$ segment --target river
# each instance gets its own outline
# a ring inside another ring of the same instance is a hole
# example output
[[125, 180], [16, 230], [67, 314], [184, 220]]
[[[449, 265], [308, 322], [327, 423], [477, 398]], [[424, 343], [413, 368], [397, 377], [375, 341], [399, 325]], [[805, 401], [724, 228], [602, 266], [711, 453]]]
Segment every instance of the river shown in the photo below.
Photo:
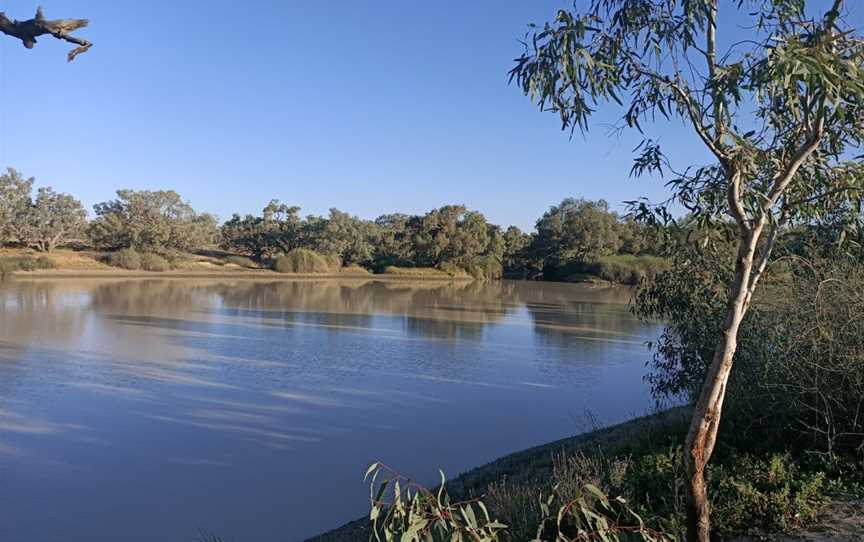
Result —
[[347, 281], [160, 280], [66, 279], [12, 280], [0, 284], [0, 541], [192, 541], [201, 529], [238, 542], [298, 540], [353, 519], [367, 511], [368, 489], [361, 481], [366, 466], [375, 459], [419, 480], [436, 481], [438, 466], [452, 476], [505, 454], [645, 413], [651, 402], [643, 377], [648, 356], [644, 343], [658, 335], [658, 326], [642, 324], [628, 312], [628, 289], [517, 281], [465, 283]]

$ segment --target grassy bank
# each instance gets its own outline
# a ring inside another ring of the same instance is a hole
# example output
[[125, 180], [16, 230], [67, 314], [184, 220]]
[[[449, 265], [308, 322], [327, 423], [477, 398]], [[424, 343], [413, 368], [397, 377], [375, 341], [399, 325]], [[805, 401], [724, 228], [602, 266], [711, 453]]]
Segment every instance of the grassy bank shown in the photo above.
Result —
[[[447, 487], [451, 497], [462, 498], [488, 495], [490, 488], [502, 487], [504, 483], [512, 487], [531, 488], [546, 484], [552, 477], [557, 457], [572, 456], [581, 452], [590, 454], [605, 451], [620, 450], [637, 445], [656, 447], [668, 446], [669, 435], [678, 433], [684, 429], [688, 420], [688, 412], [680, 407], [657, 414], [638, 418], [619, 424], [595, 430], [528, 449], [508, 455], [464, 473], [448, 482]], [[369, 518], [363, 517], [331, 531], [309, 539], [305, 542], [368, 542], [371, 532]]]
[[8, 276], [38, 278], [259, 278], [270, 279], [287, 278], [332, 279], [355, 278], [373, 278], [377, 280], [431, 280], [436, 281], [473, 280], [467, 273], [453, 273], [429, 269], [389, 268], [382, 274], [373, 274], [368, 269], [355, 265], [343, 266], [337, 262], [329, 261], [324, 265], [313, 265], [309, 271], [304, 265], [289, 266], [284, 264], [276, 269], [261, 265], [248, 258], [227, 253], [211, 252], [204, 254], [175, 253], [164, 256], [148, 253], [135, 253], [131, 251], [121, 251], [109, 253], [60, 249], [46, 254], [24, 249], [3, 249], [0, 253], [0, 274]]
[[[553, 496], [556, 508], [579, 498], [587, 484], [594, 485], [611, 497], [622, 497], [651, 529], [681, 539], [684, 523], [684, 473], [680, 446], [689, 421], [689, 409], [677, 408], [515, 453], [468, 472], [446, 483], [452, 501], [483, 500], [492, 518], [508, 526], [503, 540], [520, 542], [534, 538], [544, 517], [539, 496]], [[794, 449], [785, 450], [738, 446], [721, 446], [707, 476], [713, 501], [713, 525], [719, 540], [814, 540], [836, 542], [858, 540], [859, 528], [864, 526], [864, 503], [861, 498], [864, 483], [864, 466], [848, 462], [832, 464]], [[363, 518], [308, 540], [318, 542], [358, 542], [370, 540], [371, 529], [369, 519]]]

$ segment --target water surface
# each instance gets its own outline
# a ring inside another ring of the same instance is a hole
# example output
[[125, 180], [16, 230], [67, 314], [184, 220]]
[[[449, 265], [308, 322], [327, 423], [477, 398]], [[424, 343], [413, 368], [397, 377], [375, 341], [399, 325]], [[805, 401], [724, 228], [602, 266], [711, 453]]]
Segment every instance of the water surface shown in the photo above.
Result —
[[557, 284], [508, 282], [449, 284], [357, 281], [124, 280], [48, 279], [0, 283], [0, 541], [190, 541], [201, 528], [239, 542], [298, 540], [364, 514], [368, 493], [361, 476], [369, 462], [376, 459], [422, 480], [434, 480], [439, 466], [454, 475], [504, 454], [583, 431], [591, 418], [606, 424], [644, 413], [650, 402], [644, 382], [645, 341], [657, 336], [658, 328], [641, 324], [627, 312], [628, 290]]

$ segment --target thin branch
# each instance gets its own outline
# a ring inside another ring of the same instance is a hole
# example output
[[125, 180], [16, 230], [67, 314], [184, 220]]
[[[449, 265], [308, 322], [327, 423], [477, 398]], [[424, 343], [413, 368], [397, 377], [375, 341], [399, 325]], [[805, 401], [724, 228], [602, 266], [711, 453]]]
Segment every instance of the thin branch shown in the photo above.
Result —
[[26, 48], [31, 49], [37, 42], [36, 37], [48, 34], [59, 39], [79, 46], [68, 53], [67, 60], [71, 62], [79, 54], [86, 52], [92, 45], [90, 41], [71, 35], [75, 30], [85, 27], [90, 23], [87, 19], [63, 19], [49, 20], [45, 19], [42, 8], [38, 7], [34, 18], [28, 20], [20, 21], [8, 18], [4, 12], [0, 12], [0, 32], [13, 37], [20, 39]]
[[633, 69], [642, 75], [653, 79], [667, 86], [675, 92], [679, 97], [686, 109], [692, 125], [697, 134], [703, 142], [720, 161], [725, 163], [727, 157], [724, 151], [712, 138], [701, 121], [701, 117], [694, 106], [692, 98], [686, 90], [666, 76], [657, 73], [647, 69], [643, 66], [634, 62]]

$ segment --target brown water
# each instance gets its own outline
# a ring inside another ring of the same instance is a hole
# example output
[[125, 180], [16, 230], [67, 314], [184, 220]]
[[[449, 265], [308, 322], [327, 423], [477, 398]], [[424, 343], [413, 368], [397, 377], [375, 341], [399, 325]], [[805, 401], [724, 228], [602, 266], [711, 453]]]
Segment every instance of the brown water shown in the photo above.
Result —
[[435, 481], [439, 465], [452, 476], [504, 454], [586, 430], [587, 413], [606, 424], [644, 413], [651, 401], [642, 378], [647, 357], [644, 342], [658, 335], [658, 327], [642, 325], [627, 312], [628, 290], [542, 283], [388, 283], [367, 281], [93, 280], [62, 279], [0, 283], [0, 539], [4, 541], [191, 541], [202, 528], [238, 542], [298, 540], [364, 514], [369, 494], [361, 479], [367, 464], [375, 459], [422, 480]]

